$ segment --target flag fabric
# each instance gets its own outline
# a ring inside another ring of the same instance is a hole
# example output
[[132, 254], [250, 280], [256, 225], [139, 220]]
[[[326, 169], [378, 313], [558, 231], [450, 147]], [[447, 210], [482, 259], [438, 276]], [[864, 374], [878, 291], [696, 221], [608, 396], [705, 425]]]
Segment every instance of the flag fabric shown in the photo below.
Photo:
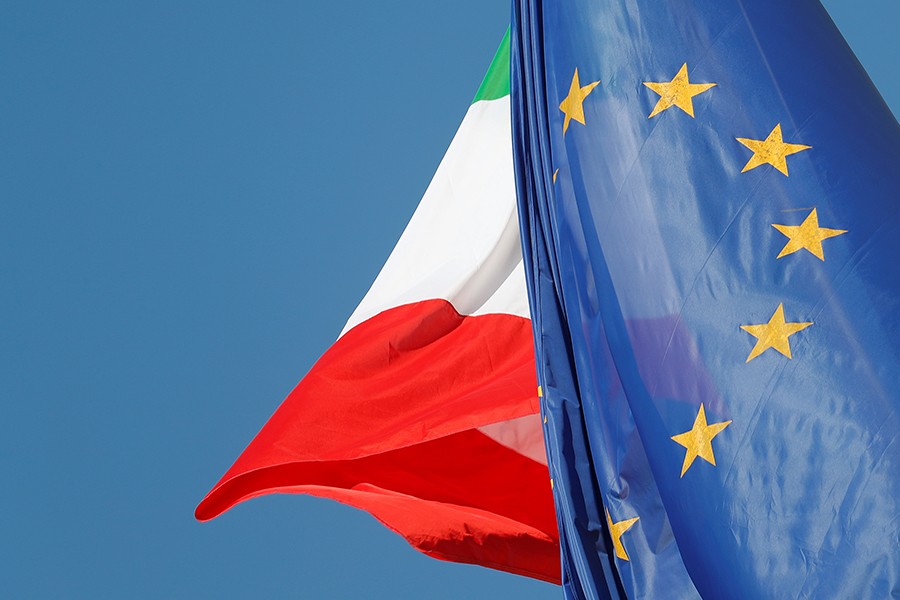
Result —
[[814, 0], [514, 0], [512, 35], [512, 106], [516, 183], [549, 459], [562, 550], [564, 590], [568, 598], [900, 598], [900, 127], [820, 4]]
[[195, 511], [198, 520], [210, 520], [242, 500], [269, 493], [303, 493], [332, 499], [366, 510], [425, 554], [443, 559], [477, 564], [550, 581], [559, 581], [559, 548], [539, 413], [533, 349], [519, 235], [512, 162], [509, 84], [509, 32], [413, 217], [376, 280], [346, 324], [337, 342], [320, 358]]

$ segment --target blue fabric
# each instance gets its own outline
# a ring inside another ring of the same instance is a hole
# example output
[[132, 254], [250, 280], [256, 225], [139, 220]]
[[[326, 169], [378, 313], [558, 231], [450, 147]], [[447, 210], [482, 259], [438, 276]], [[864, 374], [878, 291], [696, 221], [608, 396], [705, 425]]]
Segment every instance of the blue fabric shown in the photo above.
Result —
[[[514, 153], [520, 216], [550, 465], [560, 532], [566, 598], [900, 598], [900, 198], [900, 127], [819, 3], [811, 0], [545, 0], [514, 0], [511, 50]], [[670, 82], [686, 62], [690, 82], [717, 85], [692, 97], [694, 118], [675, 105], [649, 118], [661, 96], [643, 82]], [[772, 225], [796, 227], [816, 208], [819, 227], [844, 232], [821, 240], [824, 261], [805, 248], [777, 258], [791, 238]], [[791, 359], [772, 347], [752, 357], [758, 338], [740, 327], [769, 324], [781, 305], [787, 323], [813, 323], [787, 336]], [[702, 404], [708, 424], [727, 424], [709, 441], [716, 465], [698, 456], [681, 476], [688, 449], [671, 438], [692, 430]], [[785, 156], [787, 176], [770, 163], [744, 169], [757, 152], [737, 139], [765, 141], [779, 123], [784, 142], [810, 147]], [[581, 87], [600, 81], [583, 99], [584, 124], [572, 119], [565, 133], [563, 109], [577, 67]], [[629, 560], [616, 556], [606, 513], [613, 524], [639, 517], [619, 538]]]

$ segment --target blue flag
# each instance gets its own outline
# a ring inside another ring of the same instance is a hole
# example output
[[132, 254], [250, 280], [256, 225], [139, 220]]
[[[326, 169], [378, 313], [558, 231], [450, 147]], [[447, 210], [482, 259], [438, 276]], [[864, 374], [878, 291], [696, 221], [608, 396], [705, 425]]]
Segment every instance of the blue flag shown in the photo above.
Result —
[[515, 0], [512, 33], [512, 104], [517, 186], [547, 443], [561, 538], [565, 593], [572, 598], [887, 598], [900, 596], [900, 162], [900, 127], [825, 12], [816, 0]]

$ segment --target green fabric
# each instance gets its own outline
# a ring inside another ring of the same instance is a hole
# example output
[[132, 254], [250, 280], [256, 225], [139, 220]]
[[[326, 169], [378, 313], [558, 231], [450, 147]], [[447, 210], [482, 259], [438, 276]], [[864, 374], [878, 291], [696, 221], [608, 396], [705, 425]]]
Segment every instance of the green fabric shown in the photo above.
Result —
[[508, 28], [506, 32], [476, 95], [472, 103], [484, 100], [494, 100], [510, 95], [510, 32]]

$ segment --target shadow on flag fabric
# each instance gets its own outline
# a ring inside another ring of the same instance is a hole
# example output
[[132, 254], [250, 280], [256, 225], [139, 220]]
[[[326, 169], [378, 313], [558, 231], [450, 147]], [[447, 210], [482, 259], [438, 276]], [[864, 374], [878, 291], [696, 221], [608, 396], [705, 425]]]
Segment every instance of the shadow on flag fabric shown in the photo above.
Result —
[[517, 216], [511, 148], [509, 80], [509, 36], [508, 32], [473, 102], [412, 219], [377, 278], [336, 341], [295, 388], [239, 458], [197, 507], [196, 519], [210, 520], [243, 500], [269, 493], [303, 493], [332, 499], [367, 511], [424, 553], [442, 559], [477, 564], [558, 583], [560, 578], [559, 548], [538, 404], [533, 348]]
[[549, 457], [563, 558], [563, 584], [567, 598], [900, 598], [900, 168], [900, 127], [817, 0], [757, 0], [513, 0], [512, 101], [516, 181]]

